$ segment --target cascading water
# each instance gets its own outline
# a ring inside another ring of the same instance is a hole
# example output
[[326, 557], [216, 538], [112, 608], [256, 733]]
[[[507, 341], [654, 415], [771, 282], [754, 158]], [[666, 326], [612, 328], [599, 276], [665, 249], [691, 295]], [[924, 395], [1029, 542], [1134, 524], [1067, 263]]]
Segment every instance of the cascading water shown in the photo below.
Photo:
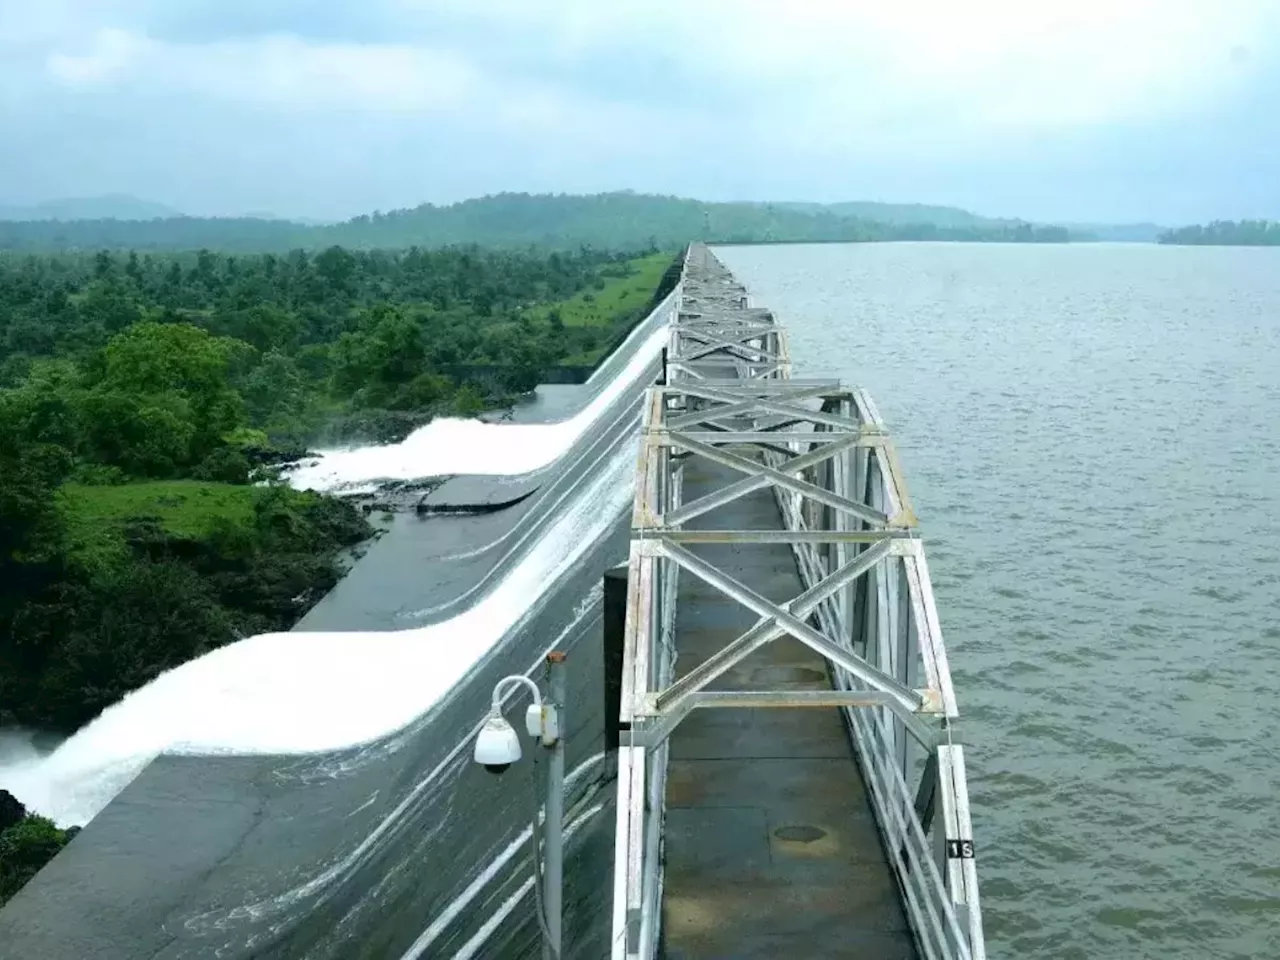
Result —
[[[454, 618], [428, 627], [393, 632], [275, 633], [246, 638], [173, 669], [117, 703], [46, 758], [29, 757], [3, 773], [4, 783], [32, 809], [65, 824], [88, 822], [160, 752], [195, 754], [309, 753], [334, 750], [374, 740], [408, 725], [445, 694], [576, 560], [581, 552], [614, 522], [630, 500], [635, 443], [621, 445], [542, 537], [536, 547], [483, 599]], [[357, 706], [337, 712], [332, 707], [337, 701]]]
[[547, 466], [565, 453], [651, 365], [669, 338], [664, 326], [650, 331], [638, 344], [625, 367], [599, 391], [583, 410], [567, 420], [551, 423], [509, 424], [441, 417], [415, 431], [398, 444], [320, 451], [316, 458], [302, 462], [285, 474], [288, 481], [295, 488], [348, 493], [371, 492], [382, 481], [400, 481], [455, 474], [487, 475], [528, 473]]

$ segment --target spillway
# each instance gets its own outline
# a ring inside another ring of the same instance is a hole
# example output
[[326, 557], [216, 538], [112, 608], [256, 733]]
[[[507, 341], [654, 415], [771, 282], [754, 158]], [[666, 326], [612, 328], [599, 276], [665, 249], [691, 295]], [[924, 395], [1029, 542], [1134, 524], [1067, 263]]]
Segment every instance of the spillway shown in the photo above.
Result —
[[469, 747], [499, 676], [534, 672], [553, 647], [570, 656], [568, 759], [571, 783], [566, 918], [577, 956], [599, 956], [606, 951], [613, 820], [603, 747], [600, 586], [602, 573], [625, 559], [641, 395], [661, 370], [660, 349], [674, 300], [667, 298], [581, 391], [581, 408], [557, 424], [452, 424], [365, 467], [347, 450], [316, 485], [330, 488], [437, 473], [459, 474], [475, 496], [494, 483], [525, 492], [516, 507], [483, 516], [402, 517], [338, 586], [289, 633], [248, 638], [173, 670], [114, 706], [47, 758], [24, 766], [13, 792], [63, 823], [90, 821], [79, 837], [0, 913], [0, 957], [345, 957], [489, 956], [519, 953], [538, 936], [521, 887], [529, 874], [528, 827], [533, 800], [526, 773], [494, 778], [470, 762]]

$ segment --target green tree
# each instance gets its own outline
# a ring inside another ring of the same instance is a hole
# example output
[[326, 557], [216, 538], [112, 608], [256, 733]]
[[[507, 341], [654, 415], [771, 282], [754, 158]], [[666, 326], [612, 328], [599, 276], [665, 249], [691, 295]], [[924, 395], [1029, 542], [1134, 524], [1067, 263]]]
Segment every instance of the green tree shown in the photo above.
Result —
[[[113, 432], [117, 439], [135, 437], [138, 430], [155, 428], [163, 434], [163, 448], [176, 455], [178, 464], [200, 461], [223, 442], [223, 436], [245, 423], [244, 401], [228, 381], [232, 361], [249, 348], [237, 340], [213, 336], [193, 325], [138, 323], [110, 341], [102, 353], [101, 374], [93, 392], [91, 415], [98, 426], [106, 427], [103, 417], [114, 410], [127, 421], [124, 429]], [[187, 436], [187, 452], [182, 456], [179, 439]]]
[[22, 578], [18, 568], [29, 560], [46, 556], [60, 545], [62, 526], [53, 493], [70, 472], [72, 460], [69, 450], [56, 444], [33, 440], [27, 433], [33, 417], [30, 398], [7, 391], [0, 393], [0, 578], [9, 585]]
[[83, 451], [95, 461], [120, 468], [130, 474], [147, 477], [165, 477], [177, 475], [182, 468], [199, 460], [196, 441], [197, 427], [189, 402], [179, 390], [169, 390], [140, 394], [101, 384], [86, 394], [82, 404], [82, 421], [85, 428]]
[[219, 602], [210, 582], [185, 563], [139, 559], [118, 566], [78, 590], [73, 602], [77, 614], [55, 660], [48, 665], [41, 680], [40, 700], [44, 714], [59, 726], [74, 729], [129, 692], [146, 684], [159, 674], [235, 637], [234, 625]]
[[346, 393], [363, 395], [369, 403], [385, 401], [390, 389], [407, 383], [423, 372], [426, 357], [421, 328], [418, 323], [393, 305], [380, 304], [361, 315], [358, 332], [343, 334], [335, 347], [336, 363], [334, 379], [338, 389]]
[[108, 335], [113, 335], [135, 323], [142, 317], [137, 304], [117, 282], [108, 280], [90, 285], [78, 306], [81, 323], [98, 328]]
[[292, 422], [304, 417], [310, 404], [310, 397], [306, 378], [296, 362], [286, 353], [273, 349], [266, 353], [241, 382], [240, 387], [250, 422], [267, 426], [282, 421]]
[[303, 322], [298, 315], [271, 304], [258, 304], [249, 308], [219, 315], [215, 320], [216, 332], [247, 343], [262, 351], [291, 348], [299, 342], [303, 332]]
[[67, 832], [60, 829], [49, 819], [28, 814], [24, 819], [0, 832], [0, 905], [4, 904], [59, 852], [69, 839]]

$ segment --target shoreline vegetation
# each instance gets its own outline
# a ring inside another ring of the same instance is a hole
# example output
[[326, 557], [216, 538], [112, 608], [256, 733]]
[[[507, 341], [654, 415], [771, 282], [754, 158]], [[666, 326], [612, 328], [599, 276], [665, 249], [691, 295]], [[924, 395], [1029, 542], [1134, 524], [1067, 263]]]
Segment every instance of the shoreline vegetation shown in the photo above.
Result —
[[1158, 239], [1158, 243], [1170, 245], [1276, 246], [1280, 246], [1280, 221], [1256, 220], [1214, 221], [1205, 225], [1192, 225], [1164, 232]]

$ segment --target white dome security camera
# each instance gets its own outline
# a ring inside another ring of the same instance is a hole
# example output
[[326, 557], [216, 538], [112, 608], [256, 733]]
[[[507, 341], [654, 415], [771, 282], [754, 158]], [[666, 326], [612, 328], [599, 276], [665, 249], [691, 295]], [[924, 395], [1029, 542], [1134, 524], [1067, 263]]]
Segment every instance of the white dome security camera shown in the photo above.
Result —
[[[490, 711], [476, 730], [473, 760], [491, 774], [500, 775], [522, 758], [521, 735], [503, 716], [504, 690], [523, 685], [532, 700], [524, 709], [525, 732], [546, 750], [546, 796], [544, 804], [538, 804], [535, 790], [533, 817], [530, 829], [533, 841], [535, 898], [544, 947], [543, 956], [562, 957], [564, 814], [566, 788], [562, 709], [566, 699], [564, 669], [565, 653], [551, 650], [546, 656], [550, 699], [544, 702], [537, 684], [527, 676], [515, 674], [499, 679], [493, 689]], [[530, 773], [537, 773], [536, 761], [541, 752], [535, 748], [535, 763], [530, 765]]]
[[512, 684], [523, 685], [529, 690], [533, 702], [526, 708], [525, 725], [530, 737], [540, 738], [543, 745], [549, 748], [556, 746], [560, 736], [559, 714], [554, 704], [544, 704], [536, 684], [525, 676], [515, 675], [501, 679], [494, 688], [491, 709], [476, 738], [473, 759], [491, 773], [500, 774], [522, 757], [518, 733], [502, 715], [502, 690]]
[[522, 752], [517, 731], [499, 714], [491, 714], [483, 725], [475, 742], [474, 755], [475, 762], [483, 766], [487, 771], [496, 775], [501, 774], [521, 758]]

